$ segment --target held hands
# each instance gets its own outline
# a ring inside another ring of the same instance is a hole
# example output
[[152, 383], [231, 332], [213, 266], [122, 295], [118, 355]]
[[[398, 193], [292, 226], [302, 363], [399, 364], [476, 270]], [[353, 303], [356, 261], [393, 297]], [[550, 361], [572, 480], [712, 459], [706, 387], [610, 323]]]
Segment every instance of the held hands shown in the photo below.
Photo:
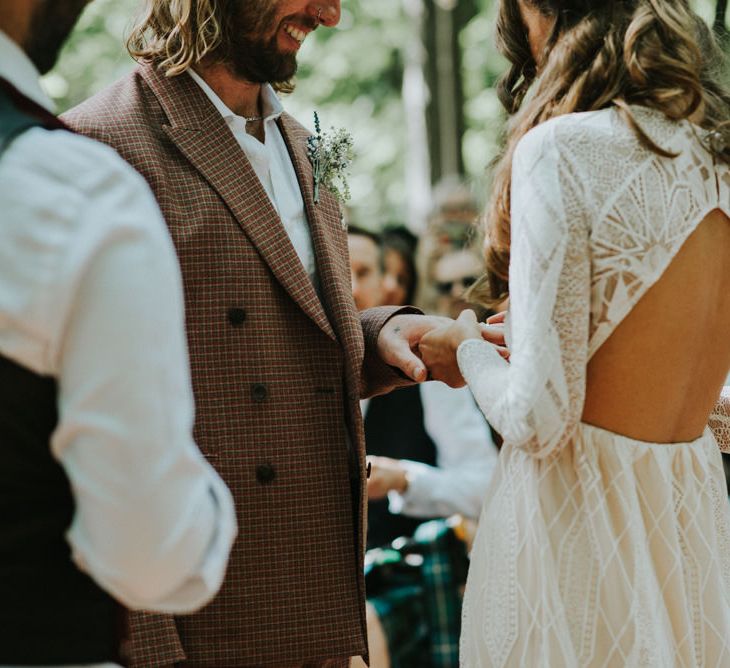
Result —
[[504, 357], [509, 357], [505, 345], [503, 329], [504, 314], [499, 314], [489, 319], [488, 324], [478, 323], [474, 312], [466, 309], [456, 321], [444, 317], [403, 314], [394, 316], [382, 327], [378, 340], [378, 352], [384, 362], [399, 369], [410, 378], [419, 383], [429, 379], [442, 381], [454, 388], [465, 385], [456, 361], [456, 351], [460, 343], [467, 338], [483, 339], [497, 346]]
[[412, 380], [419, 382], [427, 380], [428, 375], [427, 368], [418, 356], [416, 352], [423, 336], [429, 332], [440, 328], [452, 322], [449, 318], [442, 317], [405, 314], [401, 314], [393, 317], [384, 325], [379, 334], [377, 345], [379, 355], [384, 362], [399, 369]]
[[508, 353], [504, 347], [505, 343], [503, 329], [504, 315], [500, 314], [489, 319], [488, 324], [478, 323], [474, 310], [464, 310], [456, 321], [452, 321], [440, 328], [429, 332], [420, 339], [418, 350], [423, 362], [428, 368], [430, 378], [444, 382], [452, 387], [462, 387], [465, 383], [458, 366], [456, 356], [457, 349], [462, 342], [468, 339], [483, 339], [497, 346], [504, 357], [508, 357]]

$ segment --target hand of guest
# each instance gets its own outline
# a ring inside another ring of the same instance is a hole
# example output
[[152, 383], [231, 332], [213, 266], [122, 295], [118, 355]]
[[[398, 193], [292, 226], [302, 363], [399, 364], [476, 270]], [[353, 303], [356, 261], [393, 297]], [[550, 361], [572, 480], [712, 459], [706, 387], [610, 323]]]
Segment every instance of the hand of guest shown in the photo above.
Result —
[[370, 456], [366, 458], [371, 467], [370, 476], [367, 483], [368, 498], [373, 501], [382, 499], [386, 497], [389, 491], [395, 491], [402, 494], [407, 490], [408, 482], [405, 471], [398, 460], [385, 457], [375, 456]]
[[[479, 323], [474, 312], [467, 309], [461, 313], [458, 319], [442, 327], [423, 336], [419, 345], [419, 351], [421, 358], [428, 368], [432, 379], [442, 381], [453, 387], [462, 387], [465, 383], [458, 366], [456, 356], [456, 352], [460, 344], [467, 339], [483, 339], [499, 347], [504, 346], [504, 336], [502, 327], [493, 327]], [[506, 351], [502, 347], [501, 354], [505, 355]]]
[[423, 336], [428, 333], [452, 322], [448, 317], [403, 314], [394, 316], [382, 328], [379, 335], [377, 345], [378, 354], [384, 362], [399, 369], [410, 378], [417, 382], [421, 382], [427, 380], [427, 368], [415, 352]]

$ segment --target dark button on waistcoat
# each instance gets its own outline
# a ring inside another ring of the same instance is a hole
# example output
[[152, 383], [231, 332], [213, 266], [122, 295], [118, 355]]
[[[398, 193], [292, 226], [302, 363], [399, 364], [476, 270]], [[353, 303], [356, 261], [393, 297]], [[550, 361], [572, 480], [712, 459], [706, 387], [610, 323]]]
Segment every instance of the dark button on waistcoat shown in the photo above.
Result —
[[366, 478], [369, 479], [371, 475], [372, 467], [372, 463], [370, 462], [367, 463], [366, 474]]
[[264, 484], [269, 484], [274, 480], [276, 476], [276, 472], [273, 466], [269, 464], [263, 464], [256, 467], [256, 478], [259, 483]]
[[268, 391], [266, 385], [260, 383], [252, 384], [251, 393], [252, 397], [255, 402], [260, 403], [266, 400], [268, 396]]
[[228, 320], [231, 325], [235, 327], [239, 327], [242, 326], [246, 319], [247, 315], [245, 309], [241, 308], [229, 308], [227, 314]]

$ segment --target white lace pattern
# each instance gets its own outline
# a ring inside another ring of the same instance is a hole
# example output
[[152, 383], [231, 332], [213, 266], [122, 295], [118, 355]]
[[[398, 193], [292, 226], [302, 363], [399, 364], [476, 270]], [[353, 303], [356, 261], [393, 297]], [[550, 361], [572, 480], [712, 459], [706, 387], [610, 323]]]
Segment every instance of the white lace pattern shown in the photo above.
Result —
[[[466, 666], [730, 665], [730, 518], [716, 443], [730, 450], [730, 387], [722, 393], [705, 435], [684, 449], [641, 443], [581, 424], [588, 361], [665, 270], [696, 226], [715, 208], [730, 216], [730, 168], [716, 166], [690, 123], [672, 123], [655, 111], [633, 107], [638, 122], [656, 143], [680, 155], [667, 160], [644, 148], [614, 110], [564, 116], [541, 125], [523, 138], [515, 152], [512, 185], [512, 261], [510, 269], [511, 361], [506, 363], [489, 343], [466, 340], [457, 351], [460, 368], [484, 414], [505, 439], [499, 471], [491, 487], [476, 540], [464, 609], [461, 662]], [[655, 469], [656, 490], [641, 488], [647, 474], [643, 469]]]

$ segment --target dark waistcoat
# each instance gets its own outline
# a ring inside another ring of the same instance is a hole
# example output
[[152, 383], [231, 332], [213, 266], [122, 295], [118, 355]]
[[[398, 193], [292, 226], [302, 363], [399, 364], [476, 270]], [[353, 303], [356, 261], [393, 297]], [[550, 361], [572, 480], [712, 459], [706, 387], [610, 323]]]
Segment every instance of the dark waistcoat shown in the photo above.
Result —
[[[436, 446], [426, 431], [419, 386], [410, 386], [370, 400], [365, 419], [366, 448], [368, 454], [415, 461], [432, 465], [436, 465]], [[430, 518], [414, 518], [403, 515], [391, 513], [388, 508], [388, 499], [377, 501], [370, 501], [368, 508], [368, 529], [367, 544], [368, 548], [382, 546], [401, 536], [411, 536], [418, 525]]]
[[[74, 565], [65, 536], [74, 514], [74, 502], [68, 479], [50, 451], [50, 438], [57, 424], [57, 384], [53, 378], [40, 376], [0, 355], [0, 665], [47, 665], [121, 661], [121, 642], [124, 617], [119, 605]], [[0, 80], [0, 158], [13, 139], [32, 126], [59, 128], [64, 126], [51, 115], [20, 94], [6, 82]]]

